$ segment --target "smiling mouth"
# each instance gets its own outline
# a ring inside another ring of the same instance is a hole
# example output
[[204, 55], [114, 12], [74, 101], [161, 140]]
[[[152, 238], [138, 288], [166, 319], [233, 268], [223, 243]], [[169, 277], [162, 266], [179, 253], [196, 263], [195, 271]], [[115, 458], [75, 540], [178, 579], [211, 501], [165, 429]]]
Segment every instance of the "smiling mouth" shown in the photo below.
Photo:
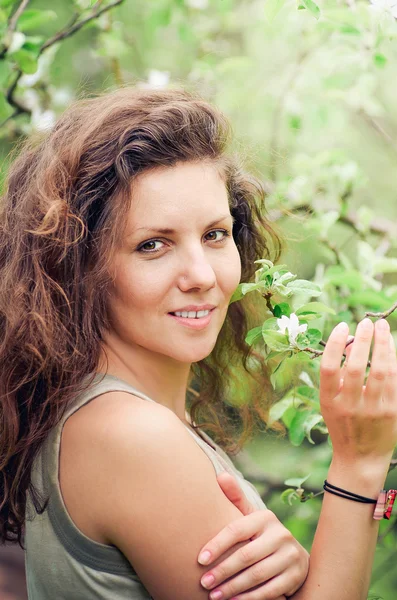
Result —
[[177, 311], [169, 313], [170, 314], [177, 317], [181, 318], [198, 319], [208, 316], [213, 309], [209, 310], [193, 311]]

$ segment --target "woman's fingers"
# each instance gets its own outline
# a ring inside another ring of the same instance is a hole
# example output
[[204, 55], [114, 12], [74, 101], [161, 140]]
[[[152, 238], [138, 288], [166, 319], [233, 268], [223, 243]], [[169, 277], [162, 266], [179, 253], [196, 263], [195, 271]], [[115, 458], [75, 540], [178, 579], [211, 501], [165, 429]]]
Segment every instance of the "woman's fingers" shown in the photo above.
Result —
[[384, 319], [380, 319], [375, 324], [375, 339], [370, 371], [366, 384], [365, 397], [372, 406], [375, 403], [381, 403], [389, 367], [390, 349], [390, 345], [389, 341], [390, 335], [390, 328], [388, 322]]
[[266, 540], [268, 548], [266, 548], [264, 538], [256, 540], [240, 548], [201, 578], [201, 585], [207, 589], [213, 589], [219, 585], [224, 594], [228, 593], [232, 596], [241, 591], [247, 590], [260, 583], [262, 583], [278, 574], [288, 566], [291, 562], [287, 552], [284, 560], [276, 553], [277, 545], [270, 538]]
[[389, 333], [389, 351], [388, 372], [384, 392], [384, 396], [385, 400], [393, 404], [397, 401], [397, 359], [396, 348], [393, 337]]
[[342, 384], [344, 379], [348, 362], [350, 354], [351, 354], [352, 346], [354, 342], [354, 336], [350, 335], [349, 335], [347, 339], [347, 344], [345, 348], [344, 353], [346, 357], [342, 366], [340, 375], [341, 383]]
[[[289, 571], [290, 561], [287, 553], [280, 557], [276, 552], [268, 557], [243, 570], [234, 577], [210, 592], [209, 596], [211, 600], [216, 600], [216, 592], [222, 591], [222, 600], [234, 599], [237, 594], [239, 598], [245, 598], [253, 600], [261, 600], [265, 598], [272, 600], [278, 598], [281, 594], [286, 593], [293, 589], [295, 584], [294, 579], [294, 573]], [[256, 586], [260, 588], [252, 589]]]
[[374, 329], [374, 325], [370, 319], [366, 318], [358, 324], [356, 331], [355, 340], [353, 344], [345, 374], [343, 387], [344, 395], [344, 401], [349, 403], [356, 404], [360, 401], [362, 395], [364, 382]]
[[337, 394], [340, 388], [341, 362], [345, 348], [349, 331], [347, 323], [341, 322], [332, 331], [326, 344], [321, 360], [320, 371], [321, 375], [320, 380], [320, 396], [323, 402], [331, 401]]
[[[248, 540], [259, 532], [263, 530], [266, 520], [265, 513], [271, 511], [259, 510], [231, 522], [206, 544], [202, 551], [199, 555], [198, 562], [203, 565], [211, 564], [237, 543]], [[208, 552], [210, 556], [207, 560], [202, 558], [202, 553]]]

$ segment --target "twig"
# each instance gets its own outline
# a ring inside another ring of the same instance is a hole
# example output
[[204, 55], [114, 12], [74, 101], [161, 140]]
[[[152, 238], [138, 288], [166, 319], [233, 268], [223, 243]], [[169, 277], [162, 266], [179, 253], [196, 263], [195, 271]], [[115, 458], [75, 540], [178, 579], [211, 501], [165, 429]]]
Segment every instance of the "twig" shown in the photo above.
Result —
[[[397, 237], [397, 227], [392, 221], [380, 218], [376, 218], [372, 222], [369, 228], [370, 232], [377, 235], [387, 235], [391, 238]], [[339, 216], [339, 222], [343, 223], [354, 229], [355, 232], [359, 234], [361, 233], [357, 224], [357, 219], [355, 213], [351, 212], [348, 216]], [[313, 208], [306, 204], [289, 208], [289, 214], [294, 214], [302, 212], [313, 212]], [[285, 216], [285, 211], [274, 209], [276, 210], [269, 211], [269, 217], [271, 221], [276, 221]], [[262, 182], [265, 190], [270, 195], [274, 190], [274, 183], [268, 181]], [[287, 200], [289, 199], [287, 195]]]
[[76, 24], [61, 31], [56, 34], [51, 38], [44, 43], [40, 50], [40, 54], [46, 49], [51, 46], [60, 41], [72, 35], [83, 27], [87, 23], [92, 20], [97, 18], [104, 13], [113, 8], [117, 6], [122, 4], [125, 0], [115, 0], [115, 1], [106, 6], [99, 10], [94, 7], [94, 11], [84, 19]]
[[[74, 15], [71, 22], [67, 27], [56, 34], [42, 45], [37, 56], [40, 56], [45, 50], [61, 40], [71, 36], [89, 22], [97, 18], [107, 11], [117, 6], [122, 4], [125, 0], [117, 0], [98, 10], [103, 1], [104, 0], [99, 0], [94, 6], [93, 11], [84, 19], [76, 23], [78, 16]], [[0, 127], [5, 125], [11, 119], [23, 113], [30, 115], [31, 114], [31, 110], [21, 104], [14, 96], [18, 82], [23, 74], [22, 70], [18, 70], [14, 81], [9, 88], [6, 94], [7, 100], [10, 105], [15, 108], [14, 113], [0, 124]], [[20, 11], [18, 16], [20, 16], [22, 5], [26, 6], [29, 0], [24, 0], [16, 12]]]
[[7, 30], [4, 35], [4, 39], [6, 40], [6, 44], [0, 54], [0, 59], [4, 58], [7, 52], [10, 44], [12, 39], [12, 35], [15, 31], [19, 17], [20, 17], [26, 8], [30, 0], [22, 0], [20, 4], [14, 13], [10, 18], [8, 24]]
[[24, 113], [29, 115], [31, 114], [31, 110], [24, 106], [17, 100], [15, 99], [14, 95], [18, 82], [21, 77], [23, 73], [21, 70], [18, 70], [14, 81], [8, 89], [6, 94], [7, 102], [16, 109], [14, 114], [17, 116]]
[[380, 319], [382, 318], [386, 318], [393, 312], [397, 309], [397, 303], [395, 303], [391, 308], [386, 311], [377, 313], [373, 312], [367, 312], [366, 311], [365, 316], [372, 317], [376, 317]]

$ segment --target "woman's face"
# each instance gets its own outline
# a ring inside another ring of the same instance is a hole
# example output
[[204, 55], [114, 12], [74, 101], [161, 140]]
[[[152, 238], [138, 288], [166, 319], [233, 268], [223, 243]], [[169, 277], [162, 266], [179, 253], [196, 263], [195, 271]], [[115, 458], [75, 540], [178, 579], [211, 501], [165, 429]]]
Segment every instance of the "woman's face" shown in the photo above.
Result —
[[110, 301], [113, 335], [124, 345], [141, 348], [186, 363], [202, 360], [212, 351], [225, 318], [230, 298], [240, 280], [241, 272], [240, 257], [232, 236], [232, 219], [229, 208], [226, 187], [214, 165], [202, 163], [180, 163], [174, 167], [160, 168], [140, 175], [133, 184], [131, 209], [127, 219], [126, 233], [114, 262], [114, 287]]

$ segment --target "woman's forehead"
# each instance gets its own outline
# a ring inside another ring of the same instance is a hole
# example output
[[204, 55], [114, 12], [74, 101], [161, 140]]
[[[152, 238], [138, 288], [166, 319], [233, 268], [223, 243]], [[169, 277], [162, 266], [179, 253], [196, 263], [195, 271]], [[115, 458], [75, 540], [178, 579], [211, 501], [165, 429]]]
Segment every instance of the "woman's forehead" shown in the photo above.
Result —
[[[181, 223], [185, 219], [191, 219], [204, 213], [211, 216], [218, 217], [229, 214], [228, 196], [225, 184], [215, 166], [201, 163], [183, 163], [173, 167], [153, 170], [138, 177], [132, 187], [132, 199], [129, 217], [130, 224], [135, 228], [148, 226], [153, 227], [152, 220], [161, 221], [161, 226], [164, 227], [164, 220], [170, 220]], [[147, 225], [141, 221], [149, 222]]]

